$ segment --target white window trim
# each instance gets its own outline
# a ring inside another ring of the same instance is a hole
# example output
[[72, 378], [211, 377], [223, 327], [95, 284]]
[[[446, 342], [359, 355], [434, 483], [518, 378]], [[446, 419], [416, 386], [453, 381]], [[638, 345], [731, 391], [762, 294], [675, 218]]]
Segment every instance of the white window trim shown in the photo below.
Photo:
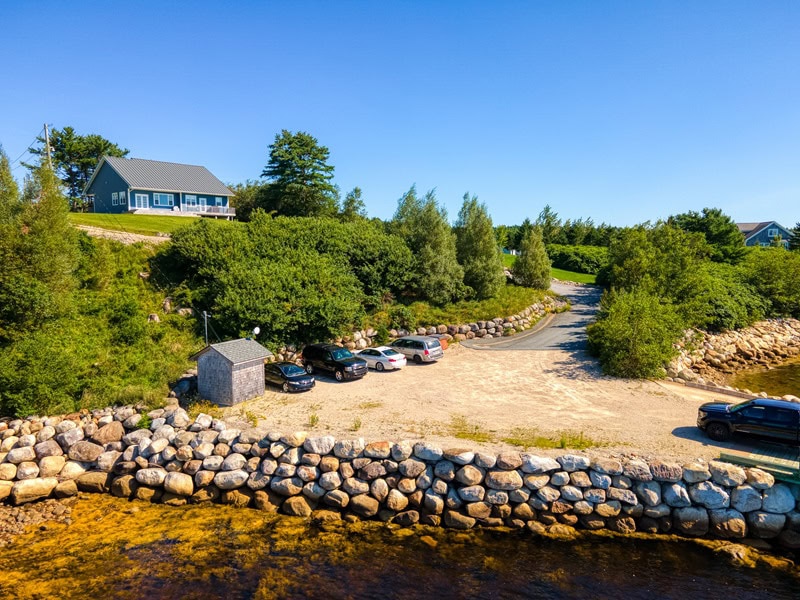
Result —
[[779, 235], [779, 229], [777, 228], [769, 228], [767, 232], [768, 237], [771, 239]]
[[221, 197], [215, 197], [215, 206], [222, 206], [223, 204], [223, 198]]
[[[149, 208], [149, 195], [145, 194], [135, 193], [135, 200], [134, 207], [138, 209], [139, 208]], [[139, 206], [140, 201], [144, 200], [144, 207]]]
[[[174, 207], [174, 194], [169, 193], [153, 192], [153, 203], [155, 207], [159, 207], [164, 208]], [[162, 198], [166, 196], [167, 203], [165, 204], [162, 203]]]
[[116, 192], [112, 192], [111, 197], [111, 202], [112, 206], [117, 206], [118, 204], [118, 193]]

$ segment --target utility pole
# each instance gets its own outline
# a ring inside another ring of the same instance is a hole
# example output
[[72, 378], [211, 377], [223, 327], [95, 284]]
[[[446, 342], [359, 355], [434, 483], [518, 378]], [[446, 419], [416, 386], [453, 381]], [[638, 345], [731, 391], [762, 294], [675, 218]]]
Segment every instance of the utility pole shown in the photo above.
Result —
[[205, 340], [206, 346], [208, 346], [208, 315], [207, 311], [203, 311], [204, 324]]
[[52, 170], [51, 152], [49, 134], [48, 126], [45, 122], [44, 126], [44, 130], [47, 156], [49, 168]]

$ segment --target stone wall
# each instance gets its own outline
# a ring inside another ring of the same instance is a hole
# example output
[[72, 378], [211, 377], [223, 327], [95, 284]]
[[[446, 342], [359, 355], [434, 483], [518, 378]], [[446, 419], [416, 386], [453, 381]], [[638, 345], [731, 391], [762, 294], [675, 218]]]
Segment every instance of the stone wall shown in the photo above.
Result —
[[667, 376], [673, 380], [705, 383], [722, 382], [726, 376], [750, 367], [776, 365], [792, 357], [800, 355], [800, 322], [796, 319], [776, 319], [757, 323], [748, 328], [716, 334], [692, 331], [687, 333], [684, 339], [679, 342], [680, 353], [670, 364], [667, 370]]
[[[392, 339], [409, 335], [440, 335], [448, 341], [462, 341], [468, 339], [488, 337], [501, 337], [526, 330], [536, 324], [545, 314], [567, 310], [570, 303], [547, 295], [542, 302], [531, 305], [519, 313], [504, 317], [498, 317], [490, 320], [454, 325], [441, 324], [436, 326], [419, 327], [413, 330], [397, 329], [389, 329], [389, 335]], [[351, 335], [333, 340], [334, 343], [339, 344], [351, 350], [359, 350], [376, 345], [375, 338], [378, 332], [372, 328], [354, 331]], [[288, 345], [277, 350], [275, 360], [279, 361], [286, 360], [293, 361], [298, 359], [302, 349], [295, 345]]]
[[202, 414], [192, 421], [176, 404], [148, 413], [153, 422], [148, 429], [137, 429], [143, 416], [130, 406], [62, 416], [0, 422], [0, 499], [18, 505], [50, 497], [63, 498], [79, 492], [109, 492], [117, 496], [177, 505], [213, 501], [316, 519], [378, 519], [406, 526], [418, 523], [462, 529], [503, 526], [536, 532], [563, 531], [564, 526], [629, 533], [635, 531], [737, 539], [746, 538], [775, 539], [786, 548], [800, 548], [799, 486], [776, 483], [771, 475], [754, 468], [747, 469], [721, 462], [683, 464], [633, 458], [567, 454], [553, 458], [518, 452], [487, 454], [463, 448], [442, 448], [428, 442], [366, 442], [362, 439], [336, 440], [332, 436], [309, 437], [304, 431], [288, 435], [251, 428], [241, 429]]

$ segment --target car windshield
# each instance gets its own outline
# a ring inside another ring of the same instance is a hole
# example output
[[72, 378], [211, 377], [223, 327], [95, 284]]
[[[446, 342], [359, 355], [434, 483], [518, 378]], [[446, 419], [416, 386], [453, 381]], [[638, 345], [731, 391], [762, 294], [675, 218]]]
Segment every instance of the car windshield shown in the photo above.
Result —
[[348, 350], [344, 348], [340, 348], [332, 352], [332, 355], [335, 360], [341, 360], [353, 357], [353, 354]]
[[735, 412], [740, 410], [746, 407], [751, 405], [752, 401], [752, 399], [744, 402], [739, 403], [732, 405], [729, 406], [728, 409], [731, 412]]
[[287, 376], [294, 376], [301, 375], [305, 374], [305, 371], [297, 365], [286, 365], [282, 367], [283, 373]]
[[399, 354], [398, 352], [392, 349], [387, 349], [382, 351], [385, 356], [398, 356]]

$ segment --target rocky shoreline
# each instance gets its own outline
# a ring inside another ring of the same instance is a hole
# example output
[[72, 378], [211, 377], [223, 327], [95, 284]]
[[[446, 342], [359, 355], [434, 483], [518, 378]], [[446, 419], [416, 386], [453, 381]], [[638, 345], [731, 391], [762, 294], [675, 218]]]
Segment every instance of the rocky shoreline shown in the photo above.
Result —
[[332, 436], [309, 437], [304, 431], [287, 435], [229, 423], [200, 413], [194, 420], [176, 403], [144, 414], [131, 405], [57, 417], [33, 417], [0, 423], [0, 498], [18, 510], [34, 500], [74, 497], [80, 490], [171, 505], [216, 502], [325, 521], [375, 519], [408, 527], [417, 523], [460, 529], [503, 527], [567, 535], [574, 528], [630, 533], [666, 533], [724, 539], [774, 540], [787, 549], [800, 549], [800, 486], [776, 483], [770, 474], [717, 461], [682, 464], [635, 457], [568, 454], [553, 458], [518, 452], [487, 454], [463, 448], [442, 448], [428, 442], [366, 442], [362, 439], [335, 440]]
[[[744, 329], [716, 334], [698, 331], [689, 331], [678, 344], [679, 354], [670, 364], [667, 369], [667, 379], [681, 383], [696, 383], [733, 389], [726, 385], [726, 381], [729, 376], [743, 370], [757, 366], [770, 367], [778, 365], [792, 358], [800, 356], [800, 320], [788, 318], [763, 321]], [[764, 392], [757, 391], [751, 393], [766, 396]]]

